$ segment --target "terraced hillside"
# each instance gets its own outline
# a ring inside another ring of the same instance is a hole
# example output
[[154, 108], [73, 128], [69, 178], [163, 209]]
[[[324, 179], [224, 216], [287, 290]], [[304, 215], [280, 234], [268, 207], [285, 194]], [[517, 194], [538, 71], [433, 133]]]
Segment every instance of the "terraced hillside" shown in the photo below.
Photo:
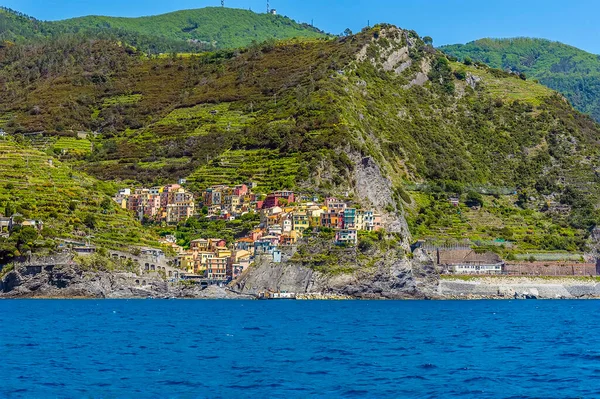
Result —
[[74, 170], [69, 166], [46, 154], [23, 144], [19, 144], [11, 139], [0, 139], [0, 195], [0, 214], [8, 214], [19, 213], [25, 218], [40, 220], [45, 224], [41, 235], [50, 239], [59, 237], [83, 240], [85, 236], [94, 236], [94, 242], [109, 247], [118, 247], [129, 244], [138, 245], [157, 244], [150, 233], [142, 229], [129, 213], [117, 208], [108, 195], [113, 193], [115, 185], [109, 182], [101, 182]]
[[[217, 183], [236, 183], [252, 180], [259, 184], [258, 190], [290, 188], [351, 197], [368, 205], [374, 204], [389, 215], [398, 212], [406, 214], [415, 238], [491, 240], [511, 237], [524, 249], [581, 249], [597, 219], [598, 191], [599, 129], [592, 119], [574, 111], [564, 98], [545, 87], [513, 74], [483, 66], [453, 61], [421, 40], [415, 32], [382, 25], [342, 39], [268, 43], [252, 46], [240, 52], [220, 52], [188, 57], [148, 57], [112, 41], [71, 40], [24, 48], [8, 48], [0, 51], [0, 85], [7, 95], [0, 100], [0, 125], [11, 134], [44, 130], [46, 136], [74, 137], [77, 130], [99, 131], [98, 137], [88, 136], [93, 148], [90, 154], [68, 160], [73, 166], [103, 180], [129, 180], [150, 185], [187, 176], [195, 190]], [[568, 207], [570, 212], [556, 214], [546, 208], [554, 203]], [[460, 209], [446, 207], [450, 196], [460, 196]]]

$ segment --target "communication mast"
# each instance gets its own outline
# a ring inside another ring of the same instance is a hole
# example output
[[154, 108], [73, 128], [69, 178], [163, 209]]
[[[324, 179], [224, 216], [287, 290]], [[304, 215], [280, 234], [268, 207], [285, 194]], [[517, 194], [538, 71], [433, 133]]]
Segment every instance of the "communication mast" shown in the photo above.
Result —
[[221, 7], [224, 7], [225, 6], [224, 2], [225, 4], [224, 0], [221, 0]]
[[269, 0], [267, 0], [267, 15], [270, 11], [270, 5]]

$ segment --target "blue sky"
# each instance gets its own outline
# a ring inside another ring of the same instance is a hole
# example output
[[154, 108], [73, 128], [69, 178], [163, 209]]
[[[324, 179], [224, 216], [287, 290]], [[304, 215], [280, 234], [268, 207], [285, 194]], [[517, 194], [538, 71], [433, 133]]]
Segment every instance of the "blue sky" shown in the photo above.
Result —
[[[523, 36], [538, 37], [556, 40], [578, 47], [596, 54], [600, 54], [600, 24], [595, 23], [600, 12], [600, 0], [535, 0], [513, 1], [477, 0], [320, 0], [270, 0], [272, 8], [276, 8], [280, 13], [302, 22], [312, 22], [321, 29], [333, 33], [340, 33], [347, 27], [356, 32], [369, 23], [388, 22], [404, 28], [414, 29], [421, 35], [433, 36], [435, 45], [462, 43], [484, 37], [510, 37]], [[220, 0], [78, 0], [0, 0], [0, 4], [26, 13], [39, 19], [54, 20], [86, 15], [138, 16], [158, 14], [181, 9], [220, 5]], [[266, 9], [266, 0], [225, 0], [227, 7], [244, 8], [262, 12]]]

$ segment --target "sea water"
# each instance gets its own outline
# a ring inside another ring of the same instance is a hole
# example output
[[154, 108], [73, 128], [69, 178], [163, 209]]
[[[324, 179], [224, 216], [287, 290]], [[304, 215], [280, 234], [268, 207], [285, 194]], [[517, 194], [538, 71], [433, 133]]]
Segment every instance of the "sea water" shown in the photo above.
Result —
[[0, 398], [338, 398], [588, 398], [600, 397], [600, 302], [592, 301], [247, 301], [106, 300], [0, 300]]

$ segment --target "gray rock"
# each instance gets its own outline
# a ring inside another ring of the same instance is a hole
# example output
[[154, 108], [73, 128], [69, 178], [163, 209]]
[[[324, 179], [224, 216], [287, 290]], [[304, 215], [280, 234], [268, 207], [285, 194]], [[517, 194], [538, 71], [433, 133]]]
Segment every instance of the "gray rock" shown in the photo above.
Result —
[[475, 89], [480, 81], [482, 80], [481, 78], [477, 76], [470, 73], [467, 73], [466, 79], [465, 79], [467, 84], [473, 89]]
[[0, 282], [0, 298], [28, 297], [69, 298], [75, 297], [90, 298], [145, 298], [150, 297], [161, 298], [251, 298], [231, 292], [225, 288], [212, 286], [202, 290], [201, 286], [169, 283], [156, 274], [150, 274], [138, 275], [134, 273], [98, 271], [85, 271], [75, 264], [45, 268], [39, 273], [29, 273], [26, 267], [20, 267], [6, 274]]

